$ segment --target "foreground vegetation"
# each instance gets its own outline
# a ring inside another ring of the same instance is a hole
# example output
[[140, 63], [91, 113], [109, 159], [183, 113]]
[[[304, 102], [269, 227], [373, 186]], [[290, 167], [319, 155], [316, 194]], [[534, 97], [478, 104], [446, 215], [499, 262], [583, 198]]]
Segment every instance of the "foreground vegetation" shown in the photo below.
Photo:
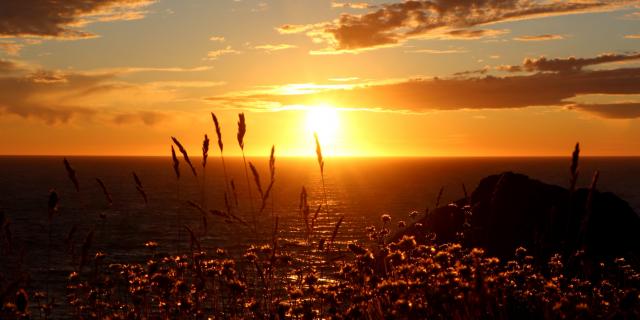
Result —
[[[375, 253], [355, 243], [348, 244], [344, 262], [330, 261], [336, 266], [333, 272], [325, 274], [271, 245], [249, 248], [243, 257], [232, 258], [222, 249], [209, 252], [192, 247], [193, 251], [177, 256], [151, 255], [146, 263], [109, 263], [109, 257], [100, 252], [87, 261], [88, 268], [69, 274], [67, 286], [67, 302], [77, 319], [205, 319], [212, 318], [299, 319], [331, 318], [336, 319], [408, 319], [425, 318], [448, 319], [551, 319], [598, 318], [637, 319], [640, 315], [640, 273], [622, 258], [602, 265], [596, 276], [585, 277], [580, 268], [582, 262], [580, 253], [570, 257], [553, 256], [547, 263], [539, 263], [523, 248], [517, 249], [512, 261], [502, 261], [485, 255], [482, 249], [466, 249], [455, 243], [441, 244], [429, 243], [418, 245], [413, 237], [405, 237], [398, 242], [383, 246]], [[29, 316], [27, 293], [21, 290], [14, 296], [6, 297], [1, 314], [3, 319], [17, 319]]]

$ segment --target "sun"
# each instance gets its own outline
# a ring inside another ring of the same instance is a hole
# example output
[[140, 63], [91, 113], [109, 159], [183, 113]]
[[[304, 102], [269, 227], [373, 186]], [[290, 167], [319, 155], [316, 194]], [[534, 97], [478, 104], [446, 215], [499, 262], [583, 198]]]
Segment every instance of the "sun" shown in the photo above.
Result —
[[325, 104], [309, 107], [307, 111], [306, 122], [306, 129], [311, 133], [317, 133], [323, 144], [335, 144], [340, 127], [340, 119], [338, 110], [335, 107]]

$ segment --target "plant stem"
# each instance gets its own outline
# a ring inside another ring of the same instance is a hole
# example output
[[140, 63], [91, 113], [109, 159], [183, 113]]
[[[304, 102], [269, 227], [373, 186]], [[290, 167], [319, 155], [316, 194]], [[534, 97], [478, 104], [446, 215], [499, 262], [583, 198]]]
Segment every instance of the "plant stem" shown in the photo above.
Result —
[[251, 210], [252, 219], [253, 223], [254, 233], [257, 233], [257, 225], [255, 209], [253, 201], [252, 191], [251, 190], [251, 186], [248, 173], [248, 169], [244, 151], [242, 148], [242, 154], [244, 165], [245, 171], [245, 175], [248, 189], [249, 199]]
[[225, 182], [225, 191], [227, 194], [231, 194], [229, 191], [229, 182], [226, 165], [224, 158], [223, 151], [221, 151], [220, 154], [223, 170]]
[[178, 223], [177, 225], [177, 229], [176, 250], [176, 254], [179, 255], [180, 253], [180, 249], [179, 245], [181, 240], [181, 225], [180, 204], [180, 182], [178, 178], [177, 183], [177, 188], [176, 192], [177, 200], [176, 214]]

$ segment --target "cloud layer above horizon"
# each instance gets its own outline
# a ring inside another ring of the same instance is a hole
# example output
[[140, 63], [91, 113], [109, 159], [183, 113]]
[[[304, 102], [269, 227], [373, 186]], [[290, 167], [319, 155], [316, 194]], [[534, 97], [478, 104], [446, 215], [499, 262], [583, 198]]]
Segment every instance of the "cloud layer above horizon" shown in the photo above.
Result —
[[416, 38], [478, 38], [494, 35], [498, 30], [477, 28], [508, 21], [532, 19], [552, 16], [612, 10], [636, 2], [627, 0], [577, 1], [496, 0], [408, 0], [403, 2], [383, 4], [364, 14], [342, 13], [338, 19], [332, 21], [301, 25], [285, 24], [276, 29], [283, 34], [304, 33], [317, 43], [323, 43], [328, 47], [318, 52], [352, 52], [398, 45], [409, 39]]
[[[435, 110], [488, 109], [522, 108], [536, 106], [566, 107], [586, 111], [607, 118], [619, 119], [640, 117], [640, 110], [635, 110], [640, 104], [623, 102], [603, 105], [601, 110], [599, 104], [579, 104], [571, 99], [587, 95], [617, 95], [623, 100], [626, 95], [640, 94], [640, 67], [593, 70], [586, 70], [585, 67], [610, 63], [631, 62], [640, 60], [640, 54], [604, 54], [593, 58], [560, 58], [550, 59], [543, 57], [536, 59], [526, 59], [521, 66], [501, 66], [500, 69], [512, 72], [529, 72], [525, 74], [512, 76], [491, 76], [475, 77], [459, 76], [448, 78], [421, 78], [385, 83], [365, 83], [335, 86], [300, 85], [297, 90], [283, 90], [279, 88], [265, 92], [248, 92], [208, 98], [212, 102], [231, 104], [241, 107], [268, 108], [278, 108], [295, 105], [316, 105], [320, 103], [328, 103], [346, 108], [354, 108], [406, 112], [423, 112]], [[476, 72], [462, 73], [460, 74], [472, 74]]]

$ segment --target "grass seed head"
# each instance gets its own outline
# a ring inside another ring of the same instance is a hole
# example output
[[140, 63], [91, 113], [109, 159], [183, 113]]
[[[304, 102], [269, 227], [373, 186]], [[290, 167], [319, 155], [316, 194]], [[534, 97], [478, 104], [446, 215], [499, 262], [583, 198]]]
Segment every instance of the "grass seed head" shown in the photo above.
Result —
[[194, 176], [197, 176], [197, 173], [190, 159], [186, 150], [180, 142], [175, 137], [171, 137], [171, 138], [176, 145], [183, 156], [184, 159], [191, 169]]
[[321, 174], [325, 173], [324, 172], [324, 163], [321, 146], [319, 140], [318, 135], [315, 131], [314, 133], [314, 137], [316, 145], [316, 152], [318, 163], [320, 167]]
[[202, 157], [202, 167], [204, 168], [206, 167], [209, 149], [210, 141], [206, 133], [204, 136], [204, 137], [202, 149], [203, 156]]
[[238, 125], [237, 139], [240, 147], [243, 151], [244, 149], [244, 137], [246, 133], [246, 126], [245, 117], [244, 113], [239, 113], [238, 116], [239, 116]]
[[216, 116], [213, 112], [211, 112], [212, 118], [214, 122], [216, 132], [217, 136], [217, 140], [221, 153], [223, 150], [223, 144], [221, 135], [221, 131], [220, 126], [218, 120]]
[[173, 168], [177, 179], [180, 179], [179, 161], [176, 155], [175, 149], [174, 148], [172, 144], [171, 149], [172, 154]]
[[63, 162], [69, 178], [72, 182], [77, 192], [81, 191], [80, 190], [79, 182], [77, 178], [76, 172], [71, 166], [69, 162], [66, 157], [63, 160]]

